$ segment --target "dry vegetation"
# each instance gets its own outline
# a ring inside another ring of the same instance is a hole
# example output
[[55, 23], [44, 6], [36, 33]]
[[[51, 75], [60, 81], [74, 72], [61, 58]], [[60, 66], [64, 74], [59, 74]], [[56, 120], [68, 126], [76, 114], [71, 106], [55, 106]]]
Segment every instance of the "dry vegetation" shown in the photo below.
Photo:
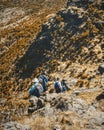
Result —
[[[33, 42], [36, 36], [41, 29], [41, 25], [47, 20], [47, 16], [52, 13], [55, 13], [63, 6], [66, 1], [67, 0], [60, 0], [62, 1], [54, 0], [49, 1], [41, 0], [34, 0], [30, 2], [28, 0], [22, 1], [23, 0], [18, 1], [8, 0], [0, 0], [0, 20], [1, 18], [0, 25], [0, 81], [1, 79], [0, 86], [0, 98], [4, 99], [3, 101], [5, 102], [5, 106], [1, 106], [3, 105], [1, 103], [0, 111], [2, 110], [3, 113], [10, 112], [10, 108], [12, 115], [9, 117], [11, 120], [13, 115], [13, 120], [17, 120], [17, 117], [22, 117], [15, 113], [16, 110], [17, 112], [20, 108], [20, 113], [23, 113], [21, 112], [26, 106], [27, 105], [21, 107], [18, 103], [22, 104], [26, 103], [25, 98], [22, 97], [21, 101], [17, 99], [16, 101], [15, 98], [20, 96], [17, 94], [22, 91], [26, 92], [26, 97], [27, 95], [27, 91], [29, 87], [31, 84], [31, 77], [24, 80], [18, 78], [18, 71], [15, 71], [16, 65], [16, 64], [19, 60], [26, 52], [29, 47]], [[0, 117], [0, 120], [4, 118], [4, 119], [9, 116], [6, 114], [4, 114], [3, 117]], [[9, 100], [5, 100], [6, 97]]]
[[[70, 30], [73, 30], [73, 32], [69, 32], [64, 29], [65, 23], [64, 19], [58, 12], [56, 15], [56, 19], [55, 24], [60, 27], [52, 32], [51, 31], [51, 36], [56, 40], [52, 52], [46, 48], [42, 50], [40, 46], [37, 46], [38, 50], [33, 50], [34, 48], [35, 38], [45, 38], [40, 36], [41, 35], [44, 24], [47, 20], [49, 18], [55, 14], [59, 9], [63, 7], [67, 0], [34, 0], [30, 2], [27, 0], [22, 1], [22, 0], [15, 1], [11, 0], [0, 0], [0, 12], [2, 20], [0, 22], [0, 46], [1, 50], [0, 55], [1, 55], [0, 60], [0, 81], [1, 79], [0, 86], [0, 97], [2, 101], [0, 108], [4, 113], [9, 112], [9, 116], [5, 114], [0, 119], [4, 119], [8, 117], [12, 120], [16, 120], [22, 117], [22, 115], [26, 109], [26, 105], [28, 106], [29, 102], [25, 99], [28, 99], [28, 90], [31, 85], [31, 81], [34, 77], [39, 75], [42, 69], [46, 68], [49, 75], [52, 79], [57, 76], [65, 78], [68, 82], [69, 78], [73, 78], [78, 79], [76, 85], [73, 85], [73, 90], [68, 92], [71, 93], [78, 88], [86, 87], [87, 88], [93, 88], [97, 86], [101, 87], [101, 83], [100, 81], [101, 75], [97, 74], [97, 70], [104, 57], [102, 50], [104, 46], [104, 39], [103, 35], [104, 27], [101, 23], [98, 27], [94, 25], [102, 18], [103, 10], [99, 10], [100, 6], [91, 5], [87, 5], [89, 6], [88, 10], [84, 13], [91, 19], [87, 19], [84, 24], [81, 24], [81, 26], [72, 26]], [[38, 117], [32, 125], [34, 129], [39, 130], [44, 129], [48, 130], [50, 128], [51, 130], [52, 125], [50, 121], [46, 118]], [[93, 93], [80, 94], [79, 96], [84, 99], [90, 104], [95, 98], [101, 91], [97, 92], [97, 94], [92, 92]], [[8, 8], [11, 13], [9, 14], [10, 18], [7, 18], [1, 14]], [[64, 130], [64, 123], [66, 124], [67, 120], [63, 117], [61, 121], [63, 125], [62, 128]], [[13, 18], [12, 16], [13, 10], [17, 12]], [[36, 58], [35, 54], [39, 56], [39, 61], [38, 63]], [[72, 24], [74, 20], [72, 18], [69, 23]], [[50, 81], [50, 88], [54, 87]], [[44, 125], [47, 121], [49, 124]], [[41, 43], [37, 44], [41, 46]], [[91, 100], [88, 98], [90, 96]], [[12, 114], [10, 114], [10, 109]], [[75, 129], [77, 127], [77, 123], [76, 125]], [[77, 30], [75, 33], [74, 30]], [[51, 58], [48, 60], [46, 59]], [[51, 91], [51, 89], [48, 90]], [[17, 113], [14, 112], [17, 111]], [[74, 113], [73, 116], [74, 119]]]
[[[50, 3], [50, 1], [46, 1], [46, 2], [43, 0], [30, 2], [28, 1], [20, 1], [16, 2], [10, 1], [1, 1], [0, 3], [2, 7], [1, 14], [6, 8], [10, 8], [10, 12], [12, 9], [12, 8], [16, 7], [17, 9], [13, 11], [17, 11], [17, 14], [19, 9], [23, 9], [24, 13], [24, 15], [21, 14], [18, 19], [14, 17], [11, 19], [10, 20], [12, 14], [10, 14], [9, 22], [7, 24], [6, 21], [7, 20], [5, 17], [5, 21], [4, 23], [0, 25], [2, 27], [1, 30], [0, 36], [1, 38], [0, 45], [1, 51], [0, 66], [1, 74], [0, 76], [1, 82], [0, 86], [2, 86], [1, 91], [7, 94], [7, 95], [11, 95], [11, 93], [8, 93], [8, 88], [11, 88], [11, 90], [16, 89], [18, 85], [16, 79], [18, 80], [16, 76], [18, 72], [15, 72], [15, 65], [18, 60], [24, 55], [26, 51], [33, 41], [37, 34], [41, 29], [41, 24], [45, 22], [47, 18], [45, 17], [49, 14], [54, 13], [62, 7], [65, 2], [66, 1], [60, 1], [62, 2], [52, 0]], [[22, 20], [21, 16], [22, 18], [27, 17], [27, 18]], [[27, 11], [30, 11], [31, 8], [32, 12], [29, 12]], [[5, 91], [5, 89], [7, 89], [6, 92]], [[1, 16], [4, 17], [6, 16]], [[17, 21], [20, 20], [19, 22]], [[57, 5], [58, 3], [58, 7]], [[28, 14], [26, 13], [28, 12]], [[11, 25], [12, 23], [12, 27]]]

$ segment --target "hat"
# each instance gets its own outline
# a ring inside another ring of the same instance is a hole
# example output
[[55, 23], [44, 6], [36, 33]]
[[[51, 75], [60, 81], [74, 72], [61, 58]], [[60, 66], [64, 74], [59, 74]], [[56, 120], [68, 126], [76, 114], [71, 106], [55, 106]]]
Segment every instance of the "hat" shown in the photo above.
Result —
[[32, 81], [32, 82], [37, 83], [40, 81], [36, 78], [35, 77]]

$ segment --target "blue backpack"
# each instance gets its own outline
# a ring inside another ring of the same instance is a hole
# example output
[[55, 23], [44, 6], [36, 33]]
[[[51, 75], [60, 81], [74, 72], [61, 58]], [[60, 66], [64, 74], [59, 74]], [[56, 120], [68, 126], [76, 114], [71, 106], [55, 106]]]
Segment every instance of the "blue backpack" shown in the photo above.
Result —
[[34, 95], [35, 88], [33, 84], [29, 90], [29, 95]]
[[48, 88], [48, 84], [47, 86], [48, 81], [47, 77], [45, 75], [41, 75], [40, 77], [42, 80], [42, 85], [44, 89], [45, 92]]
[[47, 77], [45, 75], [41, 75], [40, 77], [43, 81], [47, 83], [48, 81]]
[[34, 86], [33, 84], [29, 90], [29, 95], [35, 96], [39, 97], [43, 91], [43, 87], [38, 84], [34, 84]]

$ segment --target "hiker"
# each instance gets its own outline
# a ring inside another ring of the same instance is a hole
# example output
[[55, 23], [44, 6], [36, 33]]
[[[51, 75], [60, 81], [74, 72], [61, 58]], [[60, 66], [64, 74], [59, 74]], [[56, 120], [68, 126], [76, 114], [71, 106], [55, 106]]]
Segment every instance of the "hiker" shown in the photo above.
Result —
[[38, 97], [42, 94], [43, 90], [43, 88], [41, 84], [40, 84], [38, 79], [36, 78], [34, 78], [33, 83], [34, 83], [29, 90], [29, 97], [30, 95]]
[[46, 72], [42, 72], [42, 75], [40, 75], [39, 80], [39, 81], [42, 85], [43, 86], [43, 90], [44, 92], [48, 90], [48, 77], [46, 76]]
[[61, 83], [59, 80], [59, 78], [57, 78], [54, 84], [54, 86], [56, 93], [61, 93], [63, 90]]
[[67, 91], [68, 89], [68, 88], [65, 81], [67, 81], [63, 79], [61, 82], [62, 88], [63, 86], [63, 91]]

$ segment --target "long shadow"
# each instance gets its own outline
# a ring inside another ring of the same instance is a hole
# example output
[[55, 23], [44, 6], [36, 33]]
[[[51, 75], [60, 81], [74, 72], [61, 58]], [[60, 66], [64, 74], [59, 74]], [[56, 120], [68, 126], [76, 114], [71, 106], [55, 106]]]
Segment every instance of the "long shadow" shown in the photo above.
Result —
[[[30, 77], [34, 73], [36, 68], [39, 67], [41, 67], [43, 63], [45, 64], [48, 60], [52, 60], [48, 58], [52, 58], [51, 56], [47, 56], [47, 50], [49, 55], [49, 51], [51, 52], [50, 55], [55, 52], [62, 53], [59, 46], [58, 46], [59, 40], [60, 39], [56, 39], [60, 36], [60, 37], [62, 36], [66, 37], [65, 33], [63, 36], [63, 33], [61, 34], [59, 23], [60, 22], [56, 20], [58, 19], [54, 19], [55, 22], [50, 22], [50, 23], [48, 26], [47, 24], [43, 24], [41, 32], [40, 32], [36, 38], [36, 39], [30, 46], [26, 53], [19, 61], [16, 65], [16, 73], [18, 73], [20, 78], [24, 79]], [[65, 31], [70, 32], [71, 32], [71, 35], [73, 35], [77, 32], [75, 31], [80, 31], [78, 27], [85, 21], [86, 21], [87, 18], [79, 18], [78, 14], [72, 15], [70, 13], [66, 13], [60, 12], [59, 13], [63, 18], [65, 23], [67, 23]], [[77, 50], [79, 49], [81, 45], [75, 44], [72, 42], [76, 49]], [[74, 52], [72, 52], [71, 57], [72, 57], [71, 60], [74, 60], [73, 57]], [[66, 56], [65, 54], [65, 58], [63, 56], [63, 60], [64, 59], [67, 57], [68, 57], [68, 53]], [[55, 37], [54, 30], [58, 33], [57, 34]], [[56, 58], [58, 58], [57, 55], [59, 54], [56, 54]], [[63, 49], [65, 51], [66, 51], [64, 47]], [[58, 49], [58, 50], [55, 49], [58, 47]], [[68, 49], [67, 52], [69, 51]], [[78, 22], [75, 22], [76, 21]]]
[[46, 36], [46, 33], [44, 37], [42, 34], [42, 33], [43, 32], [39, 33], [36, 39], [30, 46], [25, 55], [20, 59], [16, 65], [16, 73], [18, 73], [19, 77], [20, 78], [24, 79], [30, 77], [33, 73], [37, 67], [42, 66], [42, 64], [49, 60], [49, 58], [47, 58], [46, 53], [47, 50], [51, 50], [52, 47], [50, 43], [51, 39], [50, 33], [48, 31]]

